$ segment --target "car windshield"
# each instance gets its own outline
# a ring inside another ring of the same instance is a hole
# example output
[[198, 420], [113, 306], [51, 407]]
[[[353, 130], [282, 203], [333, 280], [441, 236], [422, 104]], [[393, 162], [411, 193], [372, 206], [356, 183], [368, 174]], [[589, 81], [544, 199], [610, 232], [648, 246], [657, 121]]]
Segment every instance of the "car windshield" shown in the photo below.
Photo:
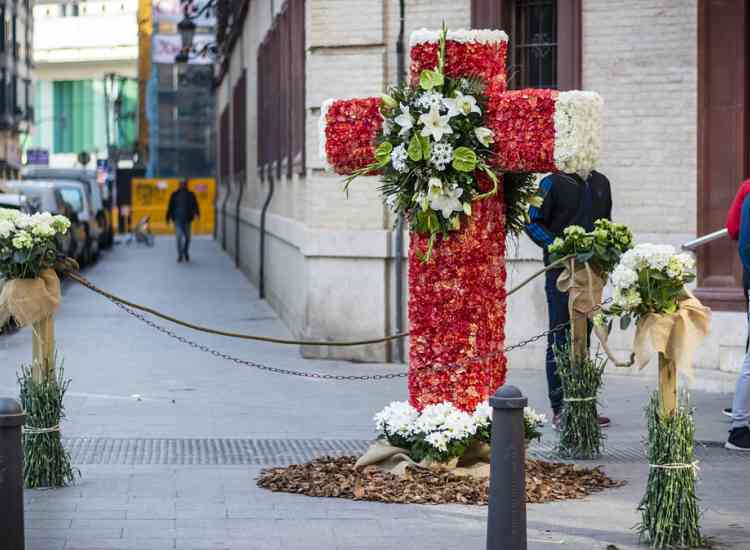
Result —
[[73, 187], [60, 187], [59, 190], [63, 199], [76, 213], [80, 213], [84, 210], [82, 193], [80, 189]]

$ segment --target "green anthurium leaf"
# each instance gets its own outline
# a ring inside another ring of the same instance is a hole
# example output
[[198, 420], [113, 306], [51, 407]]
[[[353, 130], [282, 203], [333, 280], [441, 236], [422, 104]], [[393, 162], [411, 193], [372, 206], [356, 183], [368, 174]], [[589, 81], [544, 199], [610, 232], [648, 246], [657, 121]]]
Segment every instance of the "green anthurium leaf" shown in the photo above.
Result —
[[439, 71], [426, 69], [421, 72], [420, 77], [420, 87], [425, 90], [430, 90], [436, 87], [441, 87], [444, 83], [444, 77]]
[[393, 145], [387, 141], [383, 141], [377, 148], [375, 152], [375, 158], [379, 164], [384, 166], [390, 162], [391, 158], [391, 154], [393, 149]]
[[429, 137], [425, 136], [419, 136], [420, 141], [422, 150], [422, 158], [426, 160], [430, 158], [431, 150], [431, 145]]
[[474, 151], [473, 151], [467, 147], [462, 146], [455, 149], [453, 153], [453, 158], [452, 165], [455, 170], [462, 172], [471, 172], [475, 170], [477, 165], [477, 157]]
[[407, 153], [410, 159], [415, 162], [422, 160], [423, 156], [423, 152], [421, 140], [419, 135], [415, 132], [410, 141], [407, 149]]

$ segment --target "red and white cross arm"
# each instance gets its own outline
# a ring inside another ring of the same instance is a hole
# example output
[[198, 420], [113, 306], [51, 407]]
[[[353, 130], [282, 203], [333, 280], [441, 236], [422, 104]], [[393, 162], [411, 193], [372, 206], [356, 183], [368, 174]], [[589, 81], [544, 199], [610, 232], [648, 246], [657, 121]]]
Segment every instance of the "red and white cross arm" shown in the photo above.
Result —
[[[589, 172], [596, 166], [601, 150], [602, 113], [603, 101], [597, 93], [581, 91], [559, 92], [555, 90], [535, 89], [525, 89], [488, 94], [488, 103], [485, 114], [485, 125], [493, 131], [495, 138], [493, 145], [496, 155], [492, 162], [500, 171], [521, 172]], [[382, 101], [379, 97], [326, 101], [321, 112], [321, 155], [331, 169], [338, 174], [346, 175], [374, 161], [374, 142], [383, 125], [379, 109]], [[488, 87], [488, 92], [495, 91]]]

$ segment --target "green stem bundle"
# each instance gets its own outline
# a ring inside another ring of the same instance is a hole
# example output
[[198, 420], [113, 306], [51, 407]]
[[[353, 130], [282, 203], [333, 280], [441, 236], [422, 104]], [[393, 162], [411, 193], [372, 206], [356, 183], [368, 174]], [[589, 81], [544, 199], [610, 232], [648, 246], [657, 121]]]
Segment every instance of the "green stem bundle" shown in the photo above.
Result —
[[27, 488], [50, 487], [61, 487], [73, 482], [76, 477], [76, 471], [71, 465], [69, 455], [62, 444], [60, 431], [38, 431], [58, 426], [65, 415], [63, 399], [71, 380], [64, 379], [64, 371], [61, 366], [56, 377], [53, 373], [41, 381], [34, 381], [31, 366], [23, 365], [18, 376], [21, 404], [26, 414], [26, 426], [28, 430], [23, 436], [24, 462], [24, 480]]
[[598, 419], [597, 396], [602, 384], [602, 378], [606, 360], [598, 356], [592, 357], [577, 357], [574, 363], [568, 347], [555, 349], [557, 372], [561, 379], [564, 398], [561, 420], [558, 452], [563, 458], [584, 459], [594, 459], [600, 455], [604, 438]]
[[[699, 527], [700, 513], [695, 489], [696, 467], [694, 452], [694, 425], [692, 413], [688, 406], [680, 405], [673, 416], [662, 415], [658, 393], [654, 392], [646, 409], [648, 428], [648, 438], [645, 444], [650, 470], [645, 493], [639, 507], [642, 518], [638, 528], [641, 538], [655, 548], [663, 549], [700, 547], [706, 544]], [[687, 402], [687, 397], [684, 393], [681, 402]]]

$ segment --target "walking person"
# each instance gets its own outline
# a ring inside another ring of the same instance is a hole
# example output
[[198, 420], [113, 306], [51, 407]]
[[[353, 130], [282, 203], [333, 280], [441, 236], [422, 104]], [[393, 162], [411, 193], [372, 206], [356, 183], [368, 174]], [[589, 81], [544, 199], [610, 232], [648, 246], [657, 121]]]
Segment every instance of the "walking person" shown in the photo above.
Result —
[[[745, 199], [750, 192], [750, 179], [744, 181], [738, 190], [728, 211], [726, 226], [730, 239], [736, 241], [739, 239], [742, 209]], [[745, 310], [750, 306], [748, 291], [750, 284], [746, 273], [743, 269], [743, 287], [745, 303]], [[750, 349], [750, 315], [748, 315], [748, 332], [746, 340], [746, 354]], [[732, 411], [731, 407], [725, 407], [722, 412], [725, 416], [732, 417]]]
[[190, 262], [189, 250], [191, 235], [191, 225], [194, 219], [199, 218], [200, 214], [197, 198], [194, 193], [187, 188], [187, 180], [180, 180], [179, 188], [170, 197], [166, 217], [167, 223], [174, 222], [178, 256], [178, 263], [184, 261]]
[[[750, 350], [747, 350], [741, 370], [737, 380], [734, 397], [731, 409], [731, 424], [728, 439], [724, 446], [728, 449], [739, 451], [750, 451]], [[750, 278], [750, 196], [745, 195], [742, 204], [739, 229], [739, 254], [743, 267], [743, 280], [747, 290], [747, 282]], [[750, 309], [748, 309], [748, 319], [750, 323]]]
[[[603, 174], [593, 171], [585, 179], [577, 174], [553, 173], [541, 180], [536, 198], [541, 199], [541, 205], [529, 207], [529, 222], [526, 227], [526, 233], [543, 251], [544, 264], [549, 265], [548, 246], [558, 237], [562, 237], [564, 230], [571, 225], [581, 226], [587, 231], [593, 231], [595, 220], [602, 219], [611, 219], [612, 202], [610, 182]], [[569, 344], [569, 330], [557, 330], [548, 335], [546, 353], [546, 369], [549, 399], [553, 413], [553, 426], [559, 427], [564, 396], [554, 353], [555, 348], [561, 348]], [[549, 329], [554, 329], [570, 321], [568, 305], [568, 294], [557, 289], [557, 280], [563, 268], [546, 271], [545, 290], [548, 305]], [[599, 423], [603, 428], [611, 423], [607, 417], [599, 416]]]

